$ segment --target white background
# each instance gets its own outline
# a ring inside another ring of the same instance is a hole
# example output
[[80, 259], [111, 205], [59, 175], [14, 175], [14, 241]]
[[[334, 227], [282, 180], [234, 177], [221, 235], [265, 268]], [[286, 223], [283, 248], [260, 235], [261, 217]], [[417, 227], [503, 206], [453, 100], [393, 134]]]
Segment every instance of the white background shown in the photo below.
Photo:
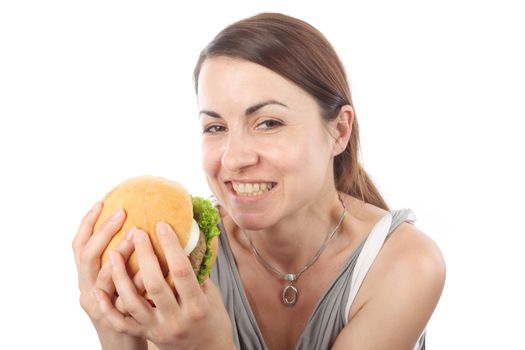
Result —
[[218, 1], [180, 5], [172, 1], [4, 1], [0, 3], [0, 214], [2, 242], [0, 246], [0, 330], [3, 348], [97, 349], [97, 336], [79, 304], [71, 242], [83, 214], [112, 187], [127, 177], [148, 173], [178, 179], [194, 194], [209, 195], [200, 166], [200, 144], [192, 72], [200, 50], [228, 23], [264, 11], [284, 12], [312, 23], [332, 42], [347, 68], [361, 132], [363, 163], [392, 208], [412, 207], [418, 217], [417, 225], [440, 245], [447, 262], [448, 276], [442, 299], [428, 326], [429, 349], [498, 349], [523, 347], [524, 301], [523, 207], [524, 186], [522, 122], [525, 117], [524, 14], [516, 1], [402, 1], [321, 1], [311, 5], [298, 1], [265, 1], [263, 5]]

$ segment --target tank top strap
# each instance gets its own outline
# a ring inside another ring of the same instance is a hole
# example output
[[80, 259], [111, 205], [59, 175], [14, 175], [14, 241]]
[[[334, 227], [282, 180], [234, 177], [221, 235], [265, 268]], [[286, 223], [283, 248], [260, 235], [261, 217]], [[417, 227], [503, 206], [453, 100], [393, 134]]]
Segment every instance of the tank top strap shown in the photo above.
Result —
[[406, 222], [413, 224], [417, 219], [417, 218], [414, 212], [409, 208], [402, 208], [404, 209], [395, 210], [391, 213], [392, 215], [392, 221], [391, 226], [389, 229], [387, 236], [391, 234], [401, 223]]
[[417, 219], [412, 209], [404, 208], [403, 209], [395, 210], [381, 218], [369, 234], [358, 258], [355, 264], [350, 283], [350, 290], [344, 313], [345, 317], [344, 323], [347, 325], [350, 309], [363, 281], [386, 239], [401, 223], [406, 222], [412, 223]]

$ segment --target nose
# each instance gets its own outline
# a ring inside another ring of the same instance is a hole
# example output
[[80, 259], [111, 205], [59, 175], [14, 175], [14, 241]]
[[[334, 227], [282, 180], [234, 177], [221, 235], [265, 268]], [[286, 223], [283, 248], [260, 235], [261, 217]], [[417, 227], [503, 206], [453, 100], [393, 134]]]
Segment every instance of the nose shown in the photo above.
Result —
[[226, 145], [223, 152], [221, 162], [223, 167], [227, 170], [231, 172], [237, 173], [250, 166], [257, 164], [258, 160], [258, 155], [256, 150], [253, 146], [248, 137], [239, 133], [231, 133], [228, 137]]

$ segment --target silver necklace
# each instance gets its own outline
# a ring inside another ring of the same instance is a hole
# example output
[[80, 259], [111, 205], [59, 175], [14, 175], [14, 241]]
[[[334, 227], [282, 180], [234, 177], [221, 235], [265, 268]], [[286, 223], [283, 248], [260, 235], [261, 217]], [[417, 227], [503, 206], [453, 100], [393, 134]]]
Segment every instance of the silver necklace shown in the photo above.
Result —
[[252, 252], [263, 266], [275, 274], [288, 284], [283, 288], [281, 299], [284, 305], [291, 307], [295, 305], [298, 299], [299, 292], [294, 283], [301, 275], [304, 272], [315, 263], [333, 238], [340, 227], [347, 213], [347, 209], [341, 197], [338, 195], [339, 200], [343, 206], [343, 210], [338, 223], [314, 256], [296, 273], [283, 273], [265, 260], [255, 247], [249, 235], [243, 229], [242, 231], [248, 241], [249, 241]]

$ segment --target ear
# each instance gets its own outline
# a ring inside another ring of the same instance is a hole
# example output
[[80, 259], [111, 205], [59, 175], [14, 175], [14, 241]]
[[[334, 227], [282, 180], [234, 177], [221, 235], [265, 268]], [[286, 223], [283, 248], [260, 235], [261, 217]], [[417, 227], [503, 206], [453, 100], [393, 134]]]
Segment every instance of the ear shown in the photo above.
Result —
[[354, 109], [350, 104], [342, 106], [338, 115], [334, 120], [330, 122], [335, 143], [331, 154], [335, 157], [341, 153], [345, 150], [349, 141], [351, 135], [353, 122], [354, 118]]

